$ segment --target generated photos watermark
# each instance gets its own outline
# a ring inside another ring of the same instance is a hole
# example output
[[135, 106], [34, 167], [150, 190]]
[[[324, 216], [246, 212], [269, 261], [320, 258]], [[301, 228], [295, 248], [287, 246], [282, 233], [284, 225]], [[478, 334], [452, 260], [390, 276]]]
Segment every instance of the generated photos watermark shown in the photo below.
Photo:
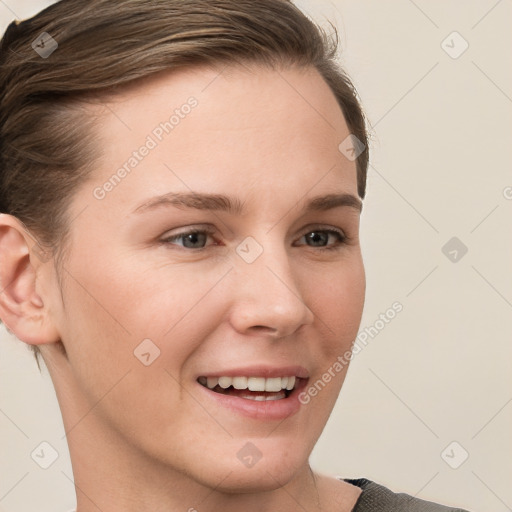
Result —
[[336, 360], [322, 375], [322, 376], [300, 393], [298, 398], [301, 404], [306, 405], [326, 387], [332, 380], [337, 375], [349, 364], [353, 357], [359, 353], [367, 346], [369, 341], [374, 338], [403, 310], [403, 306], [400, 302], [396, 301], [385, 312], [380, 314], [378, 319], [372, 325], [361, 330], [357, 336], [353, 344], [352, 349], [344, 352], [344, 354], [338, 356]]
[[168, 135], [200, 104], [195, 97], [189, 97], [186, 103], [175, 109], [173, 114], [165, 121], [159, 123], [147, 136], [144, 143], [128, 157], [124, 163], [100, 186], [94, 188], [93, 193], [94, 198], [98, 200], [102, 200], [126, 178], [159, 144]]

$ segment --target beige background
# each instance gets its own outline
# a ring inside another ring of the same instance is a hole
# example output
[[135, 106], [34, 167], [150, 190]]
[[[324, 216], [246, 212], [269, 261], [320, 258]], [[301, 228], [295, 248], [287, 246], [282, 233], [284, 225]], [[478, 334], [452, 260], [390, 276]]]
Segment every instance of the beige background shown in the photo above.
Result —
[[[363, 217], [363, 245], [368, 281], [367, 298], [361, 331], [373, 325], [396, 300], [404, 310], [385, 326], [354, 359], [341, 397], [311, 460], [315, 468], [337, 475], [370, 478], [397, 491], [479, 512], [500, 512], [512, 510], [512, 344], [512, 187], [510, 152], [512, 125], [512, 67], [510, 63], [512, 4], [509, 0], [415, 0], [302, 0], [296, 3], [322, 23], [331, 18], [340, 30], [344, 64], [353, 77], [373, 127], [372, 164]], [[0, 349], [0, 512], [67, 512], [74, 504], [71, 467], [57, 402], [47, 373], [40, 374], [27, 348], [2, 331]], [[29, 17], [51, 1], [0, 0], [0, 28], [3, 32], [10, 19]], [[57, 462], [45, 471], [36, 465], [29, 455], [44, 440], [60, 452]], [[454, 263], [441, 250], [455, 236], [468, 248], [468, 253]], [[463, 54], [453, 59], [467, 41], [469, 46]]]

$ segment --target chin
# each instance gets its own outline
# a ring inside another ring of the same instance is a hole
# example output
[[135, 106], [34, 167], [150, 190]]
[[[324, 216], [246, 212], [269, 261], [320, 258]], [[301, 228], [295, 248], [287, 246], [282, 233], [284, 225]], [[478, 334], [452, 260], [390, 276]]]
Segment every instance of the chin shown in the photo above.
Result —
[[[273, 491], [286, 485], [298, 474], [298, 470], [294, 471], [290, 470], [283, 472], [277, 469], [271, 464], [266, 463], [258, 468], [254, 467], [250, 469], [244, 468], [234, 468], [232, 473], [219, 485], [218, 481], [212, 482], [214, 487], [219, 491], [229, 494], [247, 494]], [[218, 473], [216, 475], [218, 479]]]
[[[235, 445], [236, 449], [225, 447], [224, 456], [213, 456], [208, 468], [207, 461], [203, 459], [201, 480], [208, 481], [207, 485], [225, 493], [248, 493], [272, 491], [285, 485], [294, 479], [308, 464], [309, 453], [304, 452], [304, 442], [295, 441], [269, 437], [271, 438], [243, 439], [232, 440], [231, 445]], [[230, 452], [235, 452], [235, 457], [225, 455]]]

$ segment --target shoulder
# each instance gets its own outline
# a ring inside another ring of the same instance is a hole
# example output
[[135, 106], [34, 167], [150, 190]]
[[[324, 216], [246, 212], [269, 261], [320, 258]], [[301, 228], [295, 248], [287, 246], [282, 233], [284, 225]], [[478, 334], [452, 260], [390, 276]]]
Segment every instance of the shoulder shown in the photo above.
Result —
[[389, 489], [368, 479], [361, 478], [357, 479], [343, 479], [344, 481], [363, 489], [352, 512], [469, 512], [459, 508], [452, 508], [428, 501], [423, 500], [403, 493], [395, 493]]

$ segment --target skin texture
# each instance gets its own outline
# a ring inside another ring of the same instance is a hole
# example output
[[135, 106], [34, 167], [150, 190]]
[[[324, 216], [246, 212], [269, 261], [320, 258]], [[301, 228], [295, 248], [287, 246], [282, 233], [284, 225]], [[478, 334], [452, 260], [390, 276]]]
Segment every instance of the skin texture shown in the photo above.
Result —
[[[31, 251], [34, 241], [15, 217], [0, 215], [0, 253], [3, 259], [0, 315], [19, 340], [40, 346], [57, 392], [69, 444], [77, 492], [78, 512], [104, 511], [235, 510], [296, 510], [299, 502], [307, 511], [351, 511], [360, 491], [356, 486], [312, 473], [307, 459], [332, 410], [346, 374], [347, 366], [311, 401], [285, 420], [252, 419], [217, 405], [197, 382], [197, 377], [220, 370], [253, 366], [304, 366], [312, 384], [350, 347], [358, 331], [364, 302], [365, 278], [358, 236], [360, 211], [348, 205], [326, 211], [304, 212], [305, 200], [333, 193], [357, 196], [356, 167], [337, 147], [350, 134], [333, 94], [316, 70], [232, 67], [221, 70], [198, 68], [158, 75], [131, 88], [105, 105], [87, 107], [98, 117], [97, 136], [104, 152], [89, 180], [76, 192], [69, 214], [71, 220], [69, 246], [58, 277], [52, 260], [42, 261]], [[160, 194], [192, 191], [230, 195], [244, 204], [244, 215], [164, 205], [141, 213], [131, 213], [141, 204]], [[93, 196], [145, 141], [148, 135], [192, 96], [198, 103], [102, 200]], [[205, 226], [214, 230], [200, 249], [184, 247], [185, 239], [162, 242], [167, 237]], [[250, 235], [264, 250], [254, 262], [248, 264], [235, 250]], [[153, 341], [161, 354], [147, 367], [133, 353], [145, 338]], [[249, 442], [258, 448], [262, 459], [248, 469], [236, 455]], [[315, 245], [304, 235], [324, 229], [341, 229], [349, 239], [342, 245], [333, 233]], [[337, 248], [322, 251], [322, 244]]]

